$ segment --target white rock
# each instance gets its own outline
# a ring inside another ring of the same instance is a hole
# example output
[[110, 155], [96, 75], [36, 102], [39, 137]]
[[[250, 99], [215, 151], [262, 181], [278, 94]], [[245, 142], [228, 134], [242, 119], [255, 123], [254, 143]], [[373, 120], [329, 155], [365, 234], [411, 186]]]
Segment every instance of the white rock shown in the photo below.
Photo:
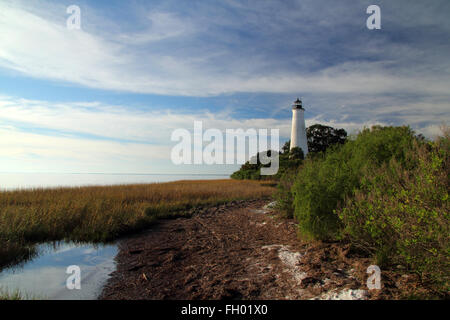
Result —
[[277, 203], [277, 201], [274, 201], [264, 206], [263, 209], [272, 209], [276, 207]]
[[278, 249], [278, 256], [281, 261], [285, 266], [285, 271], [290, 273], [297, 283], [300, 284], [302, 280], [307, 277], [307, 273], [303, 272], [298, 265], [302, 257], [302, 253], [291, 251], [288, 246], [282, 245], [267, 245], [262, 247], [262, 249]]
[[367, 298], [367, 290], [356, 289], [346, 289], [339, 291], [335, 289], [321, 295], [311, 299], [312, 300], [366, 300]]

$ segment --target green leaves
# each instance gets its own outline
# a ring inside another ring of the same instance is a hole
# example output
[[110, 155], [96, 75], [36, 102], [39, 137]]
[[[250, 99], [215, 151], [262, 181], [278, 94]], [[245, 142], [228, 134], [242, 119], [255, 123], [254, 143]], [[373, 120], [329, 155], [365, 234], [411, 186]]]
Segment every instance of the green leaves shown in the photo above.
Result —
[[372, 167], [365, 171], [359, 190], [355, 191], [354, 196], [348, 197], [342, 207], [336, 211], [344, 226], [344, 234], [354, 242], [368, 245], [376, 256], [383, 256], [385, 263], [395, 263], [406, 264], [412, 269], [432, 280], [437, 287], [444, 290], [448, 289], [449, 281], [448, 269], [450, 265], [449, 251], [450, 235], [449, 217], [450, 207], [448, 199], [449, 179], [449, 151], [448, 144], [445, 140], [430, 145], [413, 141], [411, 148], [405, 151], [402, 157], [391, 159], [388, 164], [378, 167]]
[[[406, 163], [408, 151], [412, 148], [413, 143], [416, 139], [412, 130], [408, 127], [381, 127], [377, 126], [370, 129], [365, 129], [354, 139], [342, 145], [331, 148], [326, 152], [324, 158], [317, 158], [307, 159], [299, 173], [293, 187], [295, 215], [300, 224], [301, 231], [309, 237], [320, 239], [326, 239], [338, 236], [342, 226], [341, 220], [334, 212], [347, 198], [351, 198], [363, 186], [376, 185], [376, 180], [370, 180], [365, 176], [367, 172], [375, 168], [388, 165], [392, 159], [402, 164]], [[388, 186], [383, 188], [376, 188], [370, 189], [374, 196], [391, 192]], [[374, 179], [384, 179], [389, 173], [387, 169], [386, 172], [382, 172]], [[374, 211], [374, 204], [368, 204], [366, 210]]]

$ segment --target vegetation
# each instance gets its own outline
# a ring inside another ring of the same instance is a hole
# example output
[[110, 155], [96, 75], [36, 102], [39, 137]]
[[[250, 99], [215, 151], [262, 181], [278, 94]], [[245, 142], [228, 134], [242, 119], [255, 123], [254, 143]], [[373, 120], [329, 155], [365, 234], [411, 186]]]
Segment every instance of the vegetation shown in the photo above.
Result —
[[185, 210], [195, 206], [223, 203], [231, 200], [269, 197], [273, 191], [272, 187], [262, 185], [255, 181], [213, 180], [203, 181], [181, 181], [166, 183], [96, 187], [64, 188], [23, 190], [0, 192], [0, 264], [5, 264], [22, 252], [25, 256], [27, 245], [44, 241], [58, 240], [91, 241], [95, 242], [112, 240], [122, 235], [144, 229], [158, 219], [187, 214]]
[[[288, 171], [298, 168], [302, 162], [304, 157], [303, 152], [300, 148], [294, 148], [289, 151], [289, 140], [284, 146], [281, 152], [279, 152], [279, 169], [276, 175], [261, 175], [260, 172], [261, 168], [265, 166], [270, 166], [270, 164], [266, 165], [262, 164], [260, 160], [260, 152], [254, 159], [254, 165], [248, 161], [237, 171], [232, 174], [231, 178], [239, 180], [280, 180], [280, 177]], [[268, 156], [270, 156], [272, 152], [276, 152], [277, 151], [268, 150]]]
[[13, 290], [9, 290], [8, 288], [0, 286], [0, 301], [7, 300], [41, 300], [48, 299], [44, 296], [39, 296], [27, 293], [24, 293], [17, 289]]
[[29, 245], [23, 241], [16, 241], [12, 242], [11, 240], [7, 240], [3, 237], [1, 237], [0, 244], [0, 267], [7, 265], [13, 265], [18, 263], [24, 261], [28, 260], [32, 258], [36, 255], [36, 250], [33, 245]]
[[341, 146], [332, 147], [322, 156], [307, 160], [298, 175], [292, 187], [294, 214], [300, 225], [301, 234], [306, 238], [325, 239], [336, 238], [341, 227], [341, 222], [338, 216], [333, 212], [344, 198], [350, 196], [354, 190], [359, 188], [361, 179], [365, 170], [370, 167], [378, 167], [392, 159], [396, 159], [401, 163], [405, 161], [406, 153], [411, 149], [415, 134], [407, 127], [374, 127], [370, 129], [365, 129], [354, 139]]
[[38, 298], [34, 296], [28, 294], [24, 294], [18, 290], [11, 291], [4, 288], [0, 287], [0, 301], [5, 300], [33, 300], [37, 299], [42, 300], [42, 298]]
[[277, 186], [276, 190], [274, 194], [274, 198], [276, 201], [276, 207], [282, 214], [286, 218], [292, 218], [294, 210], [293, 203], [293, 198], [292, 187], [298, 173], [300, 167], [298, 167], [291, 170], [287, 171], [282, 174]]
[[293, 216], [299, 222], [299, 234], [305, 239], [333, 240], [342, 239], [349, 240], [356, 246], [373, 255], [379, 265], [395, 263], [404, 265], [424, 278], [430, 279], [439, 290], [448, 291], [450, 263], [449, 254], [449, 170], [450, 141], [447, 128], [443, 136], [433, 142], [427, 141], [421, 136], [416, 136], [409, 127], [376, 127], [365, 129], [344, 144], [337, 143], [325, 151], [305, 160], [294, 177], [287, 175], [283, 176], [278, 186], [277, 199], [287, 216]]
[[347, 140], [347, 132], [343, 129], [337, 129], [319, 124], [315, 124], [309, 127], [308, 127], [306, 131], [307, 137], [308, 151], [312, 154], [326, 151], [330, 147], [337, 144], [344, 144]]
[[[240, 169], [232, 174], [231, 178], [240, 180], [244, 179], [259, 180], [269, 179], [279, 181], [283, 176], [287, 177], [295, 173], [301, 164], [304, 158], [304, 153], [302, 149], [298, 147], [290, 149], [290, 139], [283, 146], [279, 154], [279, 169], [277, 174], [273, 176], [265, 176], [260, 174], [261, 167], [265, 166], [259, 161], [261, 155], [257, 154], [253, 159], [253, 164], [249, 161], [242, 165]], [[306, 131], [308, 143], [309, 157], [313, 157], [324, 152], [330, 147], [337, 144], [344, 144], [347, 138], [347, 132], [343, 129], [338, 129], [318, 124], [308, 127]], [[268, 156], [271, 152], [275, 152], [277, 151], [268, 150]], [[281, 196], [285, 194], [280, 194]]]
[[336, 211], [343, 223], [343, 234], [353, 242], [376, 257], [379, 265], [394, 263], [407, 265], [423, 277], [428, 278], [438, 287], [448, 292], [450, 288], [450, 254], [450, 205], [448, 193], [449, 189], [450, 157], [450, 142], [448, 131], [445, 137], [439, 138], [436, 142], [428, 144], [414, 143], [411, 151], [407, 154], [408, 160], [406, 164], [394, 159], [379, 168], [367, 168], [363, 175], [360, 188], [350, 197], [348, 197], [341, 207]]
[[19, 291], [16, 291], [11, 293], [7, 291], [1, 290], [0, 293], [0, 301], [5, 300], [24, 300], [23, 296], [21, 295]]

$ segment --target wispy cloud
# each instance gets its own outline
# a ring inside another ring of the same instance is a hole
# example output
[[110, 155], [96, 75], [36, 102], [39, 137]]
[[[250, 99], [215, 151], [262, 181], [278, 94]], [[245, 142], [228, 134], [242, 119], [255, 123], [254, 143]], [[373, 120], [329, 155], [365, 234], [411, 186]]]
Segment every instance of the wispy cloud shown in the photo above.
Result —
[[[186, 129], [192, 132], [194, 121], [202, 121], [204, 130], [211, 128], [220, 129], [224, 134], [226, 129], [279, 129], [282, 141], [288, 139], [290, 134], [290, 119], [279, 119], [267, 117], [257, 117], [245, 119], [234, 118], [232, 113], [220, 112], [214, 113], [200, 110], [196, 112], [184, 113], [178, 110], [148, 111], [135, 110], [117, 105], [108, 105], [98, 102], [80, 102], [62, 103], [30, 100], [0, 96], [0, 167], [8, 171], [108, 172], [171, 172], [175, 170], [183, 171], [170, 163], [171, 148], [177, 143], [170, 140], [173, 130], [180, 128]], [[369, 127], [375, 124], [386, 125], [392, 124], [392, 116], [388, 119], [386, 115], [392, 112], [388, 109], [373, 109], [370, 117], [346, 113], [344, 105], [340, 117], [338, 109], [333, 117], [332, 112], [319, 114], [306, 120], [307, 126], [318, 123], [346, 129], [349, 133], [353, 133], [365, 126]], [[439, 116], [428, 114], [421, 103], [404, 109], [398, 108], [398, 117], [403, 118], [429, 136], [438, 133]], [[440, 109], [444, 114], [448, 105], [440, 105]], [[184, 172], [192, 172], [193, 168], [183, 168]]]
[[[430, 57], [424, 56], [424, 45], [431, 42], [422, 35], [415, 44], [407, 41], [393, 41], [388, 33], [375, 35], [363, 29], [365, 14], [361, 5], [331, 6], [308, 1], [287, 4], [272, 4], [264, 1], [246, 5], [232, 1], [212, 6], [206, 3], [194, 2], [193, 9], [182, 6], [161, 5], [155, 9], [142, 4], [138, 29], [117, 33], [119, 20], [109, 34], [107, 26], [115, 25], [97, 10], [84, 6], [81, 12], [89, 12], [88, 28], [77, 31], [66, 30], [63, 12], [57, 14], [52, 9], [43, 17], [42, 6], [52, 7], [52, 3], [39, 3], [40, 9], [28, 4], [26, 9], [7, 1], [0, 4], [0, 43], [0, 66], [34, 77], [68, 82], [94, 88], [143, 93], [195, 96], [206, 96], [237, 92], [308, 93], [353, 93], [381, 94], [389, 92], [404, 92], [430, 94], [446, 94], [450, 85], [450, 62], [443, 57], [450, 52], [449, 45], [440, 45], [441, 54]], [[404, 19], [398, 21], [388, 18], [406, 12], [415, 13], [419, 8], [409, 6], [393, 13], [387, 10], [394, 8], [386, 3], [387, 21], [401, 30]], [[448, 23], [441, 26], [428, 19], [413, 23], [414, 28], [435, 28], [436, 33], [447, 31]], [[421, 58], [420, 67], [411, 68], [411, 64]], [[136, 18], [124, 14], [124, 21]]]
[[[194, 121], [203, 121], [204, 129], [213, 128], [221, 130], [243, 128], [279, 128], [285, 137], [289, 132], [290, 124], [284, 120], [257, 118], [244, 120], [236, 119], [225, 113], [213, 113], [199, 111], [195, 113], [181, 113], [173, 110], [159, 111], [132, 111], [128, 108], [97, 103], [74, 102], [70, 103], [52, 103], [44, 101], [33, 101], [8, 97], [0, 97], [0, 113], [0, 166], [4, 171], [51, 172], [176, 172], [193, 173], [199, 168], [185, 167], [178, 167], [172, 164], [170, 158], [171, 149], [177, 142], [171, 141], [172, 130], [181, 128], [193, 131]], [[219, 172], [231, 172], [237, 168], [221, 167]], [[216, 168], [209, 167], [204, 170], [215, 172]]]
[[191, 22], [178, 15], [173, 14], [169, 12], [149, 12], [146, 16], [145, 24], [143, 28], [145, 30], [134, 33], [124, 33], [117, 35], [117, 40], [123, 44], [134, 45], [145, 45], [160, 41], [187, 36], [195, 32], [195, 27]]

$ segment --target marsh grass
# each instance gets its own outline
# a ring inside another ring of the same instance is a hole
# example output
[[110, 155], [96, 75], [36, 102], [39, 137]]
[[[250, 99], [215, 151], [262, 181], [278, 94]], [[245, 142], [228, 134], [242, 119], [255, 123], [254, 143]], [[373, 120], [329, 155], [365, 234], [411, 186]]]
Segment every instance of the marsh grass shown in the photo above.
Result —
[[120, 236], [141, 230], [149, 226], [158, 219], [174, 216], [187, 215], [186, 210], [198, 206], [214, 205], [234, 200], [254, 199], [268, 197], [272, 194], [273, 188], [255, 181], [215, 180], [197, 180], [147, 184], [61, 188], [20, 190], [0, 192], [0, 265], [5, 264], [9, 258], [25, 253], [27, 245], [46, 241], [69, 240], [76, 241], [105, 242], [116, 239]]
[[24, 298], [22, 294], [18, 291], [10, 292], [2, 290], [0, 292], [0, 301], [3, 300], [24, 300]]
[[45, 297], [36, 296], [26, 293], [24, 293], [17, 289], [12, 291], [7, 289], [8, 288], [0, 287], [0, 301], [5, 300], [43, 300], [47, 298]]
[[8, 240], [0, 241], [0, 269], [6, 267], [17, 264], [23, 262], [33, 258], [37, 254], [35, 246], [21, 242], [12, 242]]

